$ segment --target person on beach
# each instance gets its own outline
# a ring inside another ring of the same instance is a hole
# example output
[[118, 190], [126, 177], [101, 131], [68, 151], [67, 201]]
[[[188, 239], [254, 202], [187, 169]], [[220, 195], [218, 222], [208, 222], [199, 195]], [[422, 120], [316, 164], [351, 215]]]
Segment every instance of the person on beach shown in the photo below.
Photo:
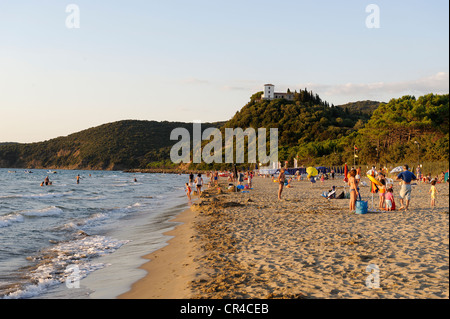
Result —
[[194, 180], [194, 174], [192, 173], [190, 173], [189, 178], [189, 185], [192, 186], [193, 186]]
[[247, 178], [247, 183], [249, 188], [253, 187], [252, 186], [252, 182], [253, 174], [250, 172], [249, 171]]
[[215, 171], [214, 174], [214, 185], [217, 186], [218, 186], [218, 179], [219, 175], [218, 171]]
[[285, 170], [286, 169], [282, 168], [278, 177], [279, 188], [278, 193], [278, 199], [281, 200], [282, 198], [282, 193], [285, 182], [286, 177], [285, 176]]
[[401, 182], [401, 186], [400, 195], [399, 193], [401, 207], [398, 209], [407, 211], [409, 209], [409, 205], [411, 200], [411, 192], [412, 188], [411, 186], [411, 182], [417, 180], [416, 176], [411, 172], [409, 171], [409, 167], [406, 163], [403, 167], [403, 172], [402, 172], [398, 175], [396, 180]]
[[292, 188], [291, 182], [293, 181], [293, 177], [290, 177], [292, 178], [288, 178], [290, 179], [286, 182], [285, 183], [286, 188]]
[[49, 182], [49, 178], [47, 175], [44, 181], [46, 186], [48, 186], [50, 181]]
[[416, 176], [420, 182], [421, 179], [421, 174], [422, 176], [421, 169], [420, 165], [418, 165], [416, 169]]
[[379, 209], [382, 210], [385, 208], [385, 203], [386, 199], [385, 194], [386, 196], [386, 181], [383, 177], [380, 181], [382, 185], [378, 187], [379, 189]]
[[77, 184], [81, 183], [80, 182], [80, 175], [78, 174], [76, 178]]
[[196, 181], [195, 179], [196, 188], [198, 196], [201, 196], [202, 192], [203, 179], [202, 178], [200, 172], [197, 176]]
[[242, 171], [239, 171], [238, 175], [238, 179], [239, 185], [243, 185], [242, 184], [244, 181], [244, 175]]
[[42, 182], [40, 185], [40, 187], [43, 187], [45, 184], [45, 182]]
[[356, 173], [356, 169], [351, 169], [348, 175], [348, 184], [350, 188], [350, 197], [349, 208], [350, 212], [352, 212], [356, 210], [356, 201], [359, 193], [358, 192], [358, 185], [356, 178], [355, 179]]
[[359, 200], [361, 201], [362, 199], [361, 197], [359, 185], [360, 185], [361, 176], [360, 175], [361, 170], [360, 166], [357, 170], [356, 168], [356, 173], [355, 178], [357, 187], [358, 199]]
[[385, 208], [387, 211], [391, 211], [395, 210], [395, 203], [393, 193], [393, 188], [391, 187], [389, 187], [386, 192], [385, 197]]
[[185, 184], [186, 188], [186, 193], [189, 200], [190, 202], [191, 200], [191, 194], [192, 190], [189, 184], [190, 183], [187, 183]]
[[434, 208], [436, 204], [436, 196], [438, 192], [436, 186], [436, 180], [433, 180], [431, 183], [431, 187], [429, 191], [429, 192], [431, 195], [431, 208]]
[[443, 183], [445, 180], [445, 172], [442, 172], [439, 176], [438, 183]]

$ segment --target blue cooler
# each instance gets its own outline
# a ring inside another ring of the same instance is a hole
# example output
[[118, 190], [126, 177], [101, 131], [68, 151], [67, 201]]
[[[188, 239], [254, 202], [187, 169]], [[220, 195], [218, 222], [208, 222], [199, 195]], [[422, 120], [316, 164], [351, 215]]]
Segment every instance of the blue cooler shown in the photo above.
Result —
[[355, 206], [356, 210], [356, 214], [367, 214], [368, 210], [368, 202], [366, 201], [356, 201], [356, 205]]

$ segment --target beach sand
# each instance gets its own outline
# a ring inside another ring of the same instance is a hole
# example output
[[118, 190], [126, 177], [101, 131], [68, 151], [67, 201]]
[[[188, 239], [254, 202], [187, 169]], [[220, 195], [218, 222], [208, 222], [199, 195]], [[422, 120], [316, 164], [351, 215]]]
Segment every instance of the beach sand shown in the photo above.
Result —
[[[267, 178], [254, 178], [253, 189], [247, 193], [217, 193], [217, 189], [211, 189], [178, 220], [184, 223], [169, 234], [174, 237], [166, 247], [146, 257], [151, 261], [142, 266], [149, 274], [119, 298], [157, 298], [168, 299], [191, 298], [195, 299], [246, 298], [293, 298], [297, 299], [324, 298], [358, 299], [363, 298], [449, 298], [449, 189], [448, 184], [437, 184], [439, 192], [436, 209], [430, 210], [429, 183], [413, 186], [411, 207], [409, 211], [381, 212], [360, 215], [348, 212], [348, 199], [327, 200], [321, 196], [322, 192], [330, 189], [334, 185], [338, 187], [338, 195], [343, 189], [344, 183], [341, 178], [312, 184], [308, 181], [293, 181], [292, 188], [284, 189], [282, 201], [277, 200], [278, 185]], [[369, 210], [372, 206], [370, 187], [360, 187], [363, 200], [369, 200]], [[396, 182], [394, 196], [398, 208], [399, 204], [398, 194], [400, 187]], [[225, 181], [221, 181], [222, 191], [227, 185]], [[374, 195], [376, 207], [378, 202], [378, 194]]]

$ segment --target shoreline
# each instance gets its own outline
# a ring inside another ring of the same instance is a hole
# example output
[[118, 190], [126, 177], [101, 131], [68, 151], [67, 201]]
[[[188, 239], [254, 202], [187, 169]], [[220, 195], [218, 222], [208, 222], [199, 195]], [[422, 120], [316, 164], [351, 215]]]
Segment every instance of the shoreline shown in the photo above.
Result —
[[191, 292], [187, 283], [195, 279], [196, 273], [196, 268], [194, 262], [196, 255], [194, 248], [190, 243], [195, 234], [193, 226], [193, 221], [195, 217], [194, 213], [189, 207], [168, 222], [181, 223], [163, 235], [173, 237], [166, 241], [166, 246], [141, 257], [148, 260], [138, 268], [146, 271], [146, 276], [131, 285], [130, 290], [116, 297], [116, 299], [187, 299], [191, 297]]

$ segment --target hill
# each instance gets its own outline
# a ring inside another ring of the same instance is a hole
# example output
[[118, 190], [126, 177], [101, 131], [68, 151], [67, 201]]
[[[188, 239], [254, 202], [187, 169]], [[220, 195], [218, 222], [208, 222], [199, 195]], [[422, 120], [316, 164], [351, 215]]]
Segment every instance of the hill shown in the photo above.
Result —
[[344, 109], [348, 108], [354, 112], [361, 112], [362, 114], [366, 114], [370, 116], [372, 116], [373, 112], [381, 105], [379, 104], [386, 104], [386, 103], [375, 101], [366, 100], [364, 101], [352, 102], [341, 105], [338, 106], [343, 109]]
[[[357, 163], [397, 163], [405, 160], [424, 161], [449, 161], [449, 96], [429, 94], [418, 98], [407, 96], [384, 103], [372, 101], [362, 101], [335, 106], [321, 100], [319, 96], [305, 90], [295, 91], [293, 100], [280, 99], [272, 100], [261, 99], [261, 92], [254, 94], [248, 103], [227, 122], [202, 123], [202, 130], [212, 127], [221, 129], [230, 128], [279, 128], [279, 158], [281, 162], [288, 161], [292, 167], [295, 158], [301, 165], [340, 165], [354, 162], [354, 146], [358, 146]], [[170, 162], [170, 150], [177, 141], [170, 141], [170, 134], [174, 128], [186, 128], [192, 136], [193, 123], [126, 120], [102, 125], [63, 137], [56, 138], [48, 141], [30, 144], [4, 143], [0, 144], [0, 167], [13, 168], [84, 169], [120, 170], [129, 169], [165, 169], [169, 168], [196, 169], [220, 169], [229, 168], [231, 164], [185, 164], [180, 167]]]
[[[187, 129], [192, 135], [192, 123], [125, 120], [106, 124], [78, 132], [65, 137], [60, 137], [43, 142], [28, 144], [9, 144], [0, 146], [0, 167], [15, 168], [41, 168], [64, 169], [94, 169], [117, 170], [132, 168], [148, 168], [149, 163], [162, 167], [171, 164], [169, 159], [170, 149], [177, 141], [170, 141], [170, 133], [175, 128], [182, 127]], [[216, 127], [224, 123], [202, 123], [202, 128]]]
[[338, 139], [351, 134], [364, 126], [370, 120], [372, 113], [378, 106], [380, 102], [368, 101], [352, 103], [341, 106], [330, 105], [326, 102], [321, 100], [319, 96], [305, 90], [300, 90], [300, 92], [295, 91], [293, 102], [285, 99], [267, 100], [260, 99], [258, 95], [254, 95], [249, 103], [236, 113], [234, 117], [225, 123], [224, 127], [238, 127], [245, 128], [250, 127], [257, 128], [261, 127], [272, 128], [278, 128], [279, 132], [279, 145], [285, 149], [315, 141], [321, 141], [333, 139]]
[[268, 127], [277, 127], [279, 131], [279, 162], [288, 161], [291, 168], [297, 158], [299, 165], [341, 165], [347, 162], [353, 164], [354, 160], [354, 146], [358, 147], [356, 163], [361, 164], [412, 162], [424, 161], [433, 162], [448, 162], [449, 156], [449, 95], [439, 95], [431, 94], [417, 98], [413, 96], [407, 96], [384, 103], [372, 101], [362, 101], [336, 106], [324, 102], [316, 95], [305, 90], [295, 94], [293, 101], [281, 99], [269, 101], [260, 99], [261, 94], [255, 94], [249, 103], [240, 110], [231, 120], [226, 123], [224, 127]]

